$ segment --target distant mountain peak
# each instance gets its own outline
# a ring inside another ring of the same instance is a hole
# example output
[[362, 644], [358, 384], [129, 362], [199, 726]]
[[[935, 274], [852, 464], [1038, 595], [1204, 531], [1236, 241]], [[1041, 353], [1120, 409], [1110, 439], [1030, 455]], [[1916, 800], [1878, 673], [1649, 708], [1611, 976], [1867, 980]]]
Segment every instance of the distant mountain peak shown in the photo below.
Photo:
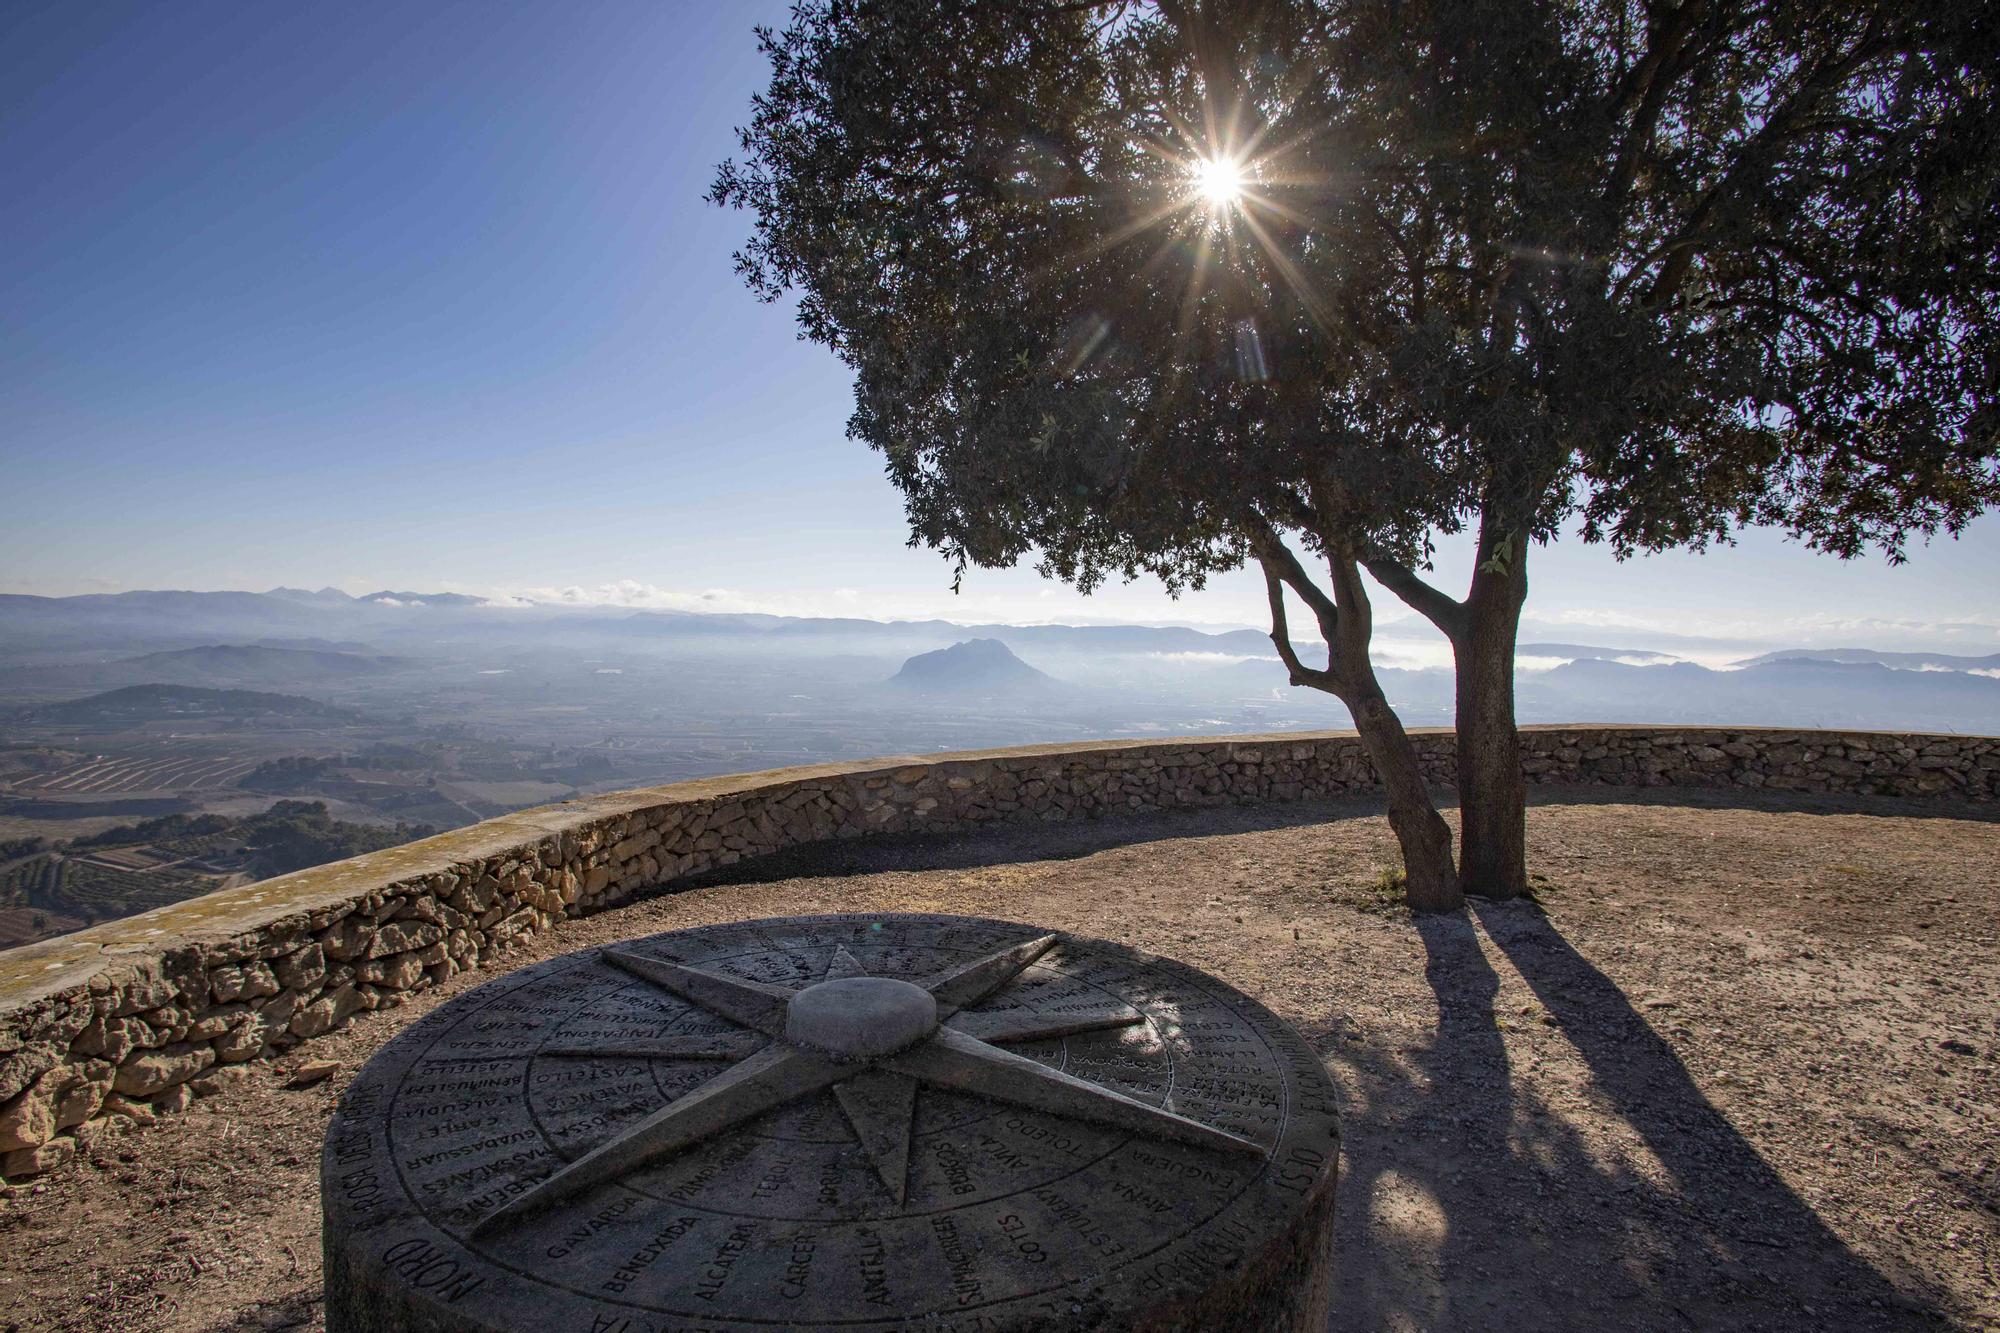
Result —
[[930, 693], [995, 693], [1042, 689], [1057, 684], [1054, 679], [1019, 659], [1004, 643], [996, 639], [972, 639], [908, 658], [889, 683], [896, 687]]
[[447, 592], [433, 593], [382, 590], [365, 595], [355, 600], [382, 605], [421, 605], [437, 607], [473, 607], [485, 604], [484, 599], [475, 596]]
[[264, 595], [298, 603], [312, 605], [338, 605], [354, 602], [354, 598], [338, 589], [327, 586], [314, 591], [280, 586], [270, 590]]
[[1781, 662], [1798, 663], [1811, 661], [1850, 665], [1869, 664], [1904, 670], [1977, 672], [2000, 669], [2000, 653], [1980, 656], [1957, 655], [1932, 652], [1890, 652], [1851, 648], [1830, 648], [1826, 649], [1785, 649], [1742, 660], [1734, 665], [1742, 667], [1762, 666]]

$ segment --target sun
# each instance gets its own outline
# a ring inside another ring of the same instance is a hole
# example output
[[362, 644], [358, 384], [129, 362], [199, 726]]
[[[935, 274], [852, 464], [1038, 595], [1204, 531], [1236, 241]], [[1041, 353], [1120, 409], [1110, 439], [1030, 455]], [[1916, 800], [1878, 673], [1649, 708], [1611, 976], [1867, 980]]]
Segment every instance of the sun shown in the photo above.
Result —
[[1242, 195], [1246, 183], [1242, 164], [1234, 159], [1219, 156], [1212, 158], [1199, 158], [1192, 164], [1192, 172], [1198, 192], [1212, 207], [1220, 208], [1235, 203]]

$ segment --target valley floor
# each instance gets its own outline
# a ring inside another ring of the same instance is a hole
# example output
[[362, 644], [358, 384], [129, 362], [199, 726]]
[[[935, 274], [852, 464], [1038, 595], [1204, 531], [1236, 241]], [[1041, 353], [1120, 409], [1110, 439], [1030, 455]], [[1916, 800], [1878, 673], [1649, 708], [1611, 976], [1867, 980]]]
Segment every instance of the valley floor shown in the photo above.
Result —
[[[518, 963], [610, 940], [734, 918], [827, 911], [931, 911], [1002, 917], [1114, 939], [1186, 960], [1257, 996], [1306, 1032], [1344, 1093], [1335, 1329], [2000, 1329], [2000, 813], [1696, 792], [1539, 791], [1530, 836], [1541, 904], [1480, 905], [1462, 916], [1410, 921], [1376, 887], [1395, 849], [1378, 808], [1358, 803], [1208, 811], [831, 848], [653, 900], [581, 922], [521, 950]], [[297, 1054], [341, 1061], [342, 1075], [300, 1091], [266, 1067], [179, 1118], [98, 1142], [87, 1161], [0, 1195], [0, 1330], [230, 1330], [319, 1327], [318, 1143], [344, 1077], [405, 1024], [490, 971], [356, 1023]]]

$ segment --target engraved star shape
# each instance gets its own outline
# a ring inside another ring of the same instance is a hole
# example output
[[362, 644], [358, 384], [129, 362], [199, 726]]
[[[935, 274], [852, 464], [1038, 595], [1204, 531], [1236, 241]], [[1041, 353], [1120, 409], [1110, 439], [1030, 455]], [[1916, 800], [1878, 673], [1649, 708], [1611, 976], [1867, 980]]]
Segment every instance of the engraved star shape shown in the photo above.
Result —
[[[1049, 1016], [1025, 1011], [969, 1012], [1015, 979], [1058, 942], [1052, 933], [1008, 947], [919, 986], [898, 979], [869, 977], [845, 947], [838, 947], [823, 982], [797, 989], [710, 972], [622, 950], [604, 949], [603, 960], [745, 1030], [735, 1033], [545, 1048], [541, 1055], [736, 1060], [726, 1071], [646, 1117], [476, 1222], [475, 1234], [613, 1180], [801, 1097], [830, 1087], [884, 1186], [900, 1205], [904, 1199], [916, 1089], [919, 1083], [1210, 1149], [1263, 1154], [1261, 1144], [1143, 1102], [1003, 1049], [1001, 1044], [1047, 1039], [1136, 1024], [1146, 1017], [1132, 1007]], [[868, 1026], [841, 1024], [837, 1005], [877, 997], [890, 1003]], [[815, 1042], [831, 1018], [837, 1041]], [[855, 981], [880, 984], [840, 987], [832, 984]]]

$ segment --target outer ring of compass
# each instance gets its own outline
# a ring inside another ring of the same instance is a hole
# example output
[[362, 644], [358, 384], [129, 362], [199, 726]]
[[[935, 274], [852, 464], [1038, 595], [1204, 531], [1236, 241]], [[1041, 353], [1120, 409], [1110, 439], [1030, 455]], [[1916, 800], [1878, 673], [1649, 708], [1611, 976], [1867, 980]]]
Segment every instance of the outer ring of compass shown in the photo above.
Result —
[[[417, 1204], [417, 1195], [411, 1190], [399, 1155], [395, 1152], [394, 1109], [409, 1071], [423, 1063], [437, 1044], [457, 1025], [441, 1024], [437, 1034], [426, 1042], [423, 1051], [407, 1061], [404, 1069], [397, 1074], [395, 1088], [389, 1098], [389, 1111], [385, 1116], [385, 1147], [388, 1160], [404, 1198], [417, 1207], [425, 1223], [466, 1251], [496, 1269], [532, 1286], [562, 1290], [586, 1302], [632, 1310], [643, 1315], [716, 1321], [715, 1312], [677, 1310], [667, 1305], [650, 1305], [605, 1296], [601, 1292], [581, 1290], [564, 1282], [523, 1270], [507, 1260], [495, 1256], [452, 1229], [448, 1229]], [[1190, 1221], [1149, 1249], [1135, 1251], [1098, 1271], [1106, 1275], [1128, 1268], [1191, 1238], [1233, 1205], [1258, 1184], [1271, 1158], [1269, 1153], [1257, 1171], [1246, 1174], [1238, 1188], [1219, 1201], [1215, 1208], [1198, 1219]], [[1257, 1007], [1253, 1000], [1205, 974], [1168, 959], [1156, 959], [1139, 966], [1167, 970], [1181, 983], [1202, 991], [1229, 1010], [1237, 1013], [1239, 1003]], [[1076, 1279], [1072, 1278], [1030, 1291], [1018, 1291], [959, 1308], [949, 1314], [969, 1315], [981, 1310], [1018, 1304], [1061, 1291], [1073, 1285]], [[595, 950], [577, 958], [567, 966], [526, 978], [512, 990], [519, 991], [595, 961]], [[1291, 1077], [1271, 1047], [1269, 1037], [1255, 1024], [1249, 1024], [1267, 1055], [1272, 1058], [1282, 1085], [1288, 1094], [1294, 1092]], [[1273, 1137], [1274, 1148], [1284, 1143], [1293, 1118], [1292, 1097], [1288, 1095], [1281, 1102], [1279, 1123]], [[1031, 931], [1035, 928], [1015, 923], [977, 918], [965, 918], [953, 923], [953, 927], [978, 926], [1008, 930]], [[761, 1319], [750, 1315], [732, 1314], [721, 1318], [722, 1325], [782, 1327], [789, 1321]], [[787, 920], [786, 925], [803, 927], [818, 924], [848, 923], [865, 917], [822, 916]], [[780, 949], [785, 946], [753, 928], [760, 923], [727, 923], [721, 931], [750, 925], [753, 936], [765, 942], [767, 948]], [[821, 1319], [825, 1325], [851, 1325], [857, 1328], [880, 1324], [880, 1319], [863, 1317], [856, 1319]], [[1091, 1164], [1123, 1150], [1138, 1135], [1126, 1135], [1117, 1145]], [[692, 1205], [682, 1205], [677, 1202], [675, 1206], [689, 1206], [713, 1216], [726, 1217], [741, 1216]], [[913, 923], [936, 924], [935, 918], [912, 916]], [[898, 919], [892, 915], [872, 919], [888, 921]], [[788, 1219], [751, 1218], [760, 1221], [784, 1221]], [[532, 1053], [518, 1057], [525, 1062], [533, 1059]], [[898, 1217], [915, 1217], [929, 1214], [909, 1213]], [[628, 1186], [620, 1186], [632, 1193], [641, 1193]], [[1085, 947], [1098, 942], [1082, 941]], [[1219, 986], [1223, 993], [1217, 994], [1214, 988]], [[960, 952], [977, 952], [970, 948]]]
[[[562, 1290], [584, 1301], [634, 1310], [644, 1315], [708, 1321], [711, 1326], [793, 1326], [793, 1321], [764, 1319], [738, 1312], [718, 1317], [714, 1312], [679, 1309], [667, 1304], [647, 1304], [604, 1295], [601, 1291], [581, 1289], [567, 1282], [527, 1270], [486, 1250], [455, 1230], [448, 1229], [419, 1208], [426, 1222], [482, 1261], [530, 1285]], [[1211, 1211], [1184, 1224], [1178, 1231], [1151, 1248], [1135, 1250], [1097, 1271], [1106, 1274], [1136, 1265], [1192, 1237], [1237, 1202], [1258, 1183], [1269, 1155], [1256, 1171], [1246, 1174], [1239, 1186], [1219, 1200]], [[939, 1209], [894, 1214], [883, 1220], [901, 1220], [957, 1211], [974, 1206], [985, 1207], [1081, 1173], [1126, 1149], [1140, 1135], [1126, 1134], [1112, 1148], [1071, 1171], [1004, 1194]], [[936, 1312], [941, 1319], [1029, 1301], [1063, 1291], [1082, 1279], [1072, 1277], [1038, 1288], [1013, 1292], [946, 1312]], [[828, 1219], [775, 1217], [734, 1213], [675, 1200], [672, 1206], [717, 1217], [770, 1223], [823, 1222]], [[881, 1319], [867, 1317], [848, 1319], [822, 1317], [818, 1322], [826, 1326], [845, 1325], [864, 1328], [881, 1324]], [[393, 1153], [393, 1131], [390, 1132], [391, 1160], [405, 1197], [415, 1203], [417, 1197], [410, 1191], [399, 1159]], [[1282, 1144], [1292, 1117], [1288, 1098], [1282, 1107], [1274, 1142]], [[630, 1185], [615, 1187], [657, 1203], [667, 1202]], [[1275, 1056], [1264, 1033], [1257, 1032], [1267, 1054]], [[425, 1047], [426, 1056], [443, 1036], [443, 1032]], [[1181, 977], [1182, 981], [1204, 990], [1192, 977]], [[529, 1053], [518, 1058], [527, 1063], [536, 1058]], [[1227, 998], [1210, 995], [1232, 1009]], [[391, 1109], [400, 1090], [400, 1078], [396, 1094], [391, 1094]]]

